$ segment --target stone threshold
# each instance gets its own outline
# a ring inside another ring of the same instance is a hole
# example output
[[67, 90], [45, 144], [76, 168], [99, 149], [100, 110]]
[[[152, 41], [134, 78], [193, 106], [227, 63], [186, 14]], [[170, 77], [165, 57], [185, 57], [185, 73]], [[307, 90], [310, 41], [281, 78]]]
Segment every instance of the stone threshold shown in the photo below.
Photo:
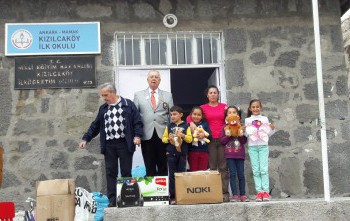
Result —
[[161, 221], [184, 220], [220, 220], [224, 221], [233, 220], [246, 220], [244, 221], [267, 220], [271, 221], [274, 220], [310, 220], [325, 221], [350, 220], [350, 197], [343, 197], [339, 198], [331, 198], [331, 202], [326, 202], [323, 198], [311, 199], [273, 199], [269, 202], [235, 202], [216, 204], [179, 205], [144, 207], [114, 208], [105, 209], [104, 221], [127, 220], [157, 220]]

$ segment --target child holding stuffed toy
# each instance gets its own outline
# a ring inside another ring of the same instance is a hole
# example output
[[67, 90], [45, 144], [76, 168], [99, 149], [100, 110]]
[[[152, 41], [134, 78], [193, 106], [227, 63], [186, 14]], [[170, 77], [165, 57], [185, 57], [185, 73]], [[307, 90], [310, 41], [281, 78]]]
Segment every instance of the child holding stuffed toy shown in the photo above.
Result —
[[[245, 159], [245, 150], [244, 145], [247, 141], [247, 137], [243, 135], [243, 131], [240, 124], [241, 112], [239, 108], [235, 106], [230, 106], [225, 110], [226, 122], [226, 126], [224, 126], [221, 132], [220, 142], [225, 146], [225, 154], [229, 171], [229, 177], [232, 195], [230, 197], [230, 201], [240, 202], [239, 201], [245, 202], [249, 202], [249, 198], [246, 196], [245, 189], [244, 163]], [[239, 197], [236, 185], [236, 177], [238, 177], [239, 191]]]
[[266, 201], [270, 201], [269, 188], [268, 163], [269, 150], [268, 143], [269, 138], [275, 131], [275, 125], [270, 123], [267, 117], [261, 115], [262, 105], [260, 101], [255, 99], [250, 102], [247, 117], [245, 120], [245, 124], [244, 128], [245, 134], [248, 138], [248, 152], [250, 157], [254, 180], [256, 192], [257, 192], [256, 199], [257, 202]]
[[204, 121], [203, 116], [203, 111], [201, 107], [197, 106], [192, 108], [191, 117], [196, 126], [196, 128], [191, 129], [192, 134], [193, 138], [192, 145], [189, 145], [188, 162], [189, 160], [190, 171], [207, 170], [209, 161], [208, 143], [210, 142], [211, 138], [211, 132], [208, 123]]
[[170, 107], [170, 117], [172, 122], [166, 127], [162, 139], [163, 143], [167, 144], [166, 149], [166, 154], [168, 166], [169, 174], [169, 189], [171, 201], [171, 204], [175, 204], [175, 172], [186, 172], [186, 166], [188, 149], [187, 144], [192, 142], [192, 136], [191, 131], [189, 127], [186, 122], [182, 121], [183, 111], [182, 107], [176, 106]]

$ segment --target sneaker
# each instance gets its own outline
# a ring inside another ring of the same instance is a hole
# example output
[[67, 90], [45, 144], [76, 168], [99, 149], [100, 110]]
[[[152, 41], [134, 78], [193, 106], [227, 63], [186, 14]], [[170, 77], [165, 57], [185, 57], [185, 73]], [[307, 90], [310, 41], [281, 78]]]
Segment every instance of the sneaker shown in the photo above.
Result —
[[176, 200], [175, 199], [171, 199], [170, 201], [170, 205], [176, 205]]
[[256, 196], [255, 198], [256, 202], [261, 202], [263, 198], [263, 193], [261, 192], [259, 192]]
[[264, 192], [262, 194], [263, 201], [269, 201], [271, 197], [269, 194], [270, 193]]
[[239, 197], [236, 195], [232, 195], [229, 197], [230, 201], [231, 202], [239, 202]]
[[240, 198], [241, 202], [249, 202], [250, 201], [248, 197], [244, 195], [243, 194]]

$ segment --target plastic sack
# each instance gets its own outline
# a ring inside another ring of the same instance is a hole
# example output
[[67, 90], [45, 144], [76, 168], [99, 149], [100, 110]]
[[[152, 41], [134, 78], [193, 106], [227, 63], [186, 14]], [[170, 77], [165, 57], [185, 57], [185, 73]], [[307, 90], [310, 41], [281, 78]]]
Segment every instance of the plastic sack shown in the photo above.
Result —
[[108, 207], [109, 203], [109, 200], [107, 196], [99, 192], [93, 192], [93, 196], [97, 204], [97, 210], [94, 217], [94, 221], [103, 221], [104, 209]]
[[108, 207], [109, 201], [106, 195], [103, 194], [99, 192], [95, 192], [91, 193], [84, 189], [85, 188], [77, 187], [75, 190], [75, 200], [76, 204], [75, 211], [75, 216], [74, 221], [103, 221], [104, 209], [104, 208]]

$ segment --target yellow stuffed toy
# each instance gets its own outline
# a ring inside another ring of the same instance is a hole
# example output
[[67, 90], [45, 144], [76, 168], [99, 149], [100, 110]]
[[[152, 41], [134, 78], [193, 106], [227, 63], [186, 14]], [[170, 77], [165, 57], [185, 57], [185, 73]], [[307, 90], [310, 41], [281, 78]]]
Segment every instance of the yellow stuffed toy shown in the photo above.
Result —
[[[197, 126], [194, 130], [193, 135], [194, 140], [193, 138], [193, 145], [198, 146], [198, 141], [202, 142], [204, 145], [204, 143], [208, 143], [211, 141], [207, 138], [209, 135], [210, 134], [206, 131], [204, 129], [202, 125]], [[204, 133], [204, 138], [202, 139], [199, 138], [200, 134], [200, 133]]]
[[242, 127], [240, 123], [240, 117], [236, 114], [232, 115], [230, 115], [225, 118], [226, 126], [224, 127], [225, 135], [228, 136], [236, 137], [244, 135], [243, 134], [243, 132]]

